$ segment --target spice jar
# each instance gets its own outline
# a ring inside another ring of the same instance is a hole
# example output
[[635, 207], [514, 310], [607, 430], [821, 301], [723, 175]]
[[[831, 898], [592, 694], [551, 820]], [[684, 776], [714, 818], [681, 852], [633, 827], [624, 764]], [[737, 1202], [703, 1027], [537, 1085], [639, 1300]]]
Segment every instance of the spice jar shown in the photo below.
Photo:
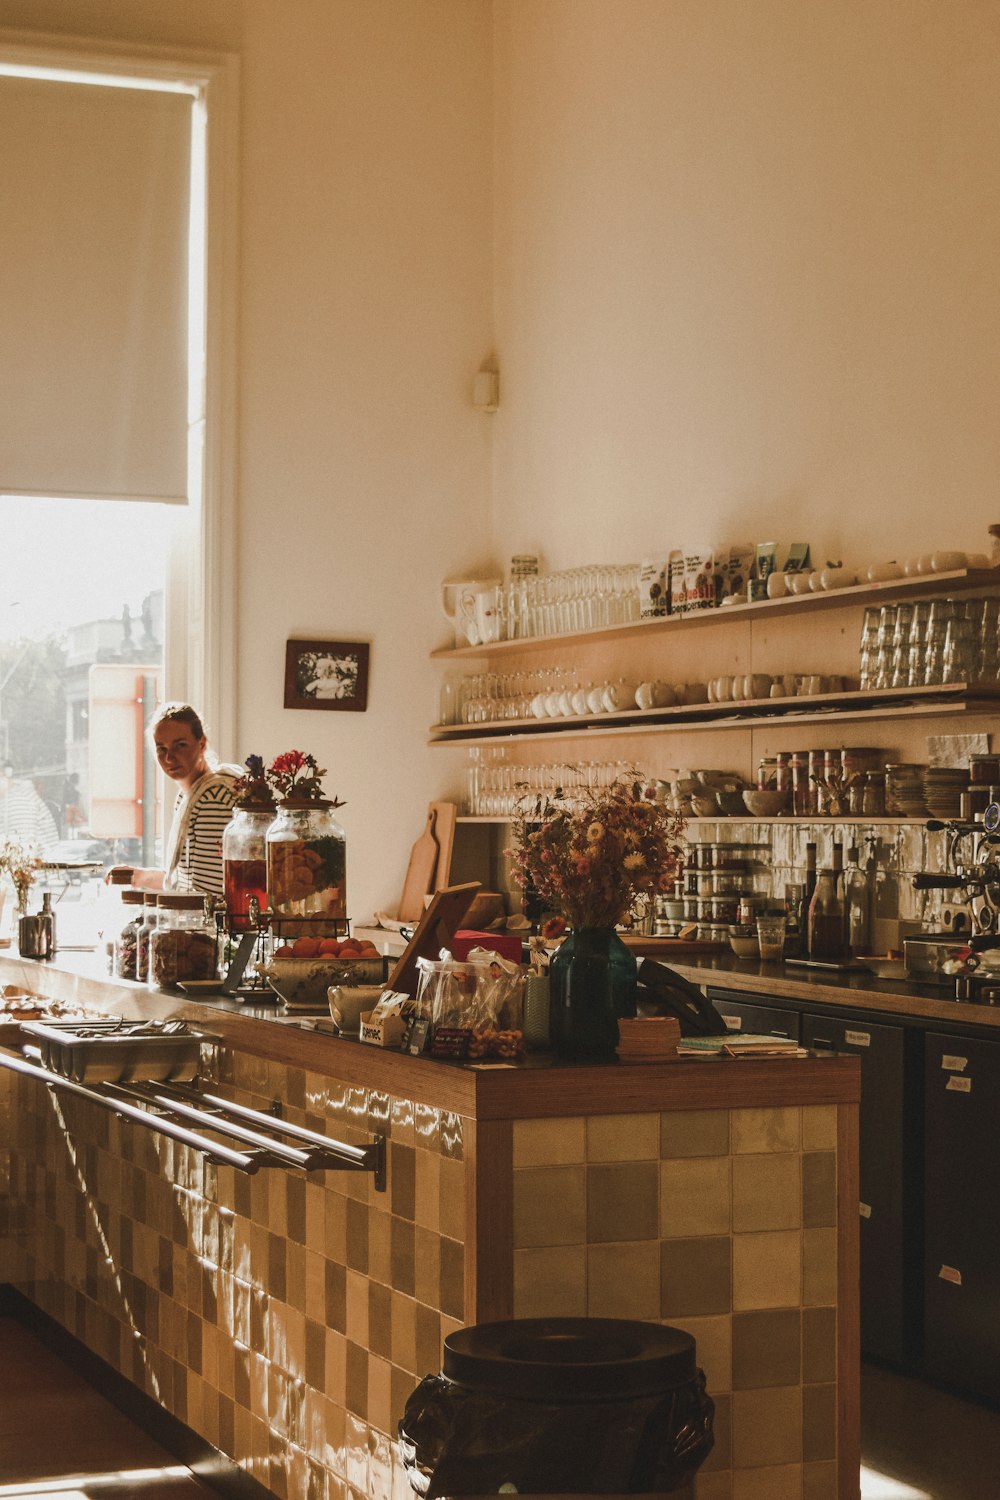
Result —
[[255, 897], [261, 913], [267, 910], [266, 835], [276, 813], [272, 803], [244, 803], [234, 808], [228, 823], [223, 831], [222, 844], [224, 891], [228, 929], [232, 932], [244, 932], [250, 928], [250, 902]]
[[149, 983], [151, 988], [169, 987], [185, 981], [214, 979], [217, 975], [215, 926], [206, 912], [204, 897], [198, 894], [165, 893], [160, 895], [158, 905], [159, 920], [150, 940], [150, 968]]
[[792, 806], [793, 814], [798, 817], [807, 817], [810, 811], [810, 791], [808, 757], [807, 751], [792, 751], [789, 758], [789, 767], [791, 780]]
[[[305, 923], [284, 920], [274, 924], [282, 936], [304, 931], [313, 936], [335, 934], [337, 922], [346, 918], [346, 834], [333, 815], [333, 803], [326, 801], [289, 799], [279, 804], [277, 814], [266, 833], [267, 889], [272, 914], [280, 918], [301, 917], [312, 919]], [[328, 923], [317, 919], [330, 918]]]
[[120, 898], [123, 908], [123, 921], [114, 938], [113, 961], [113, 972], [116, 977], [135, 981], [137, 977], [138, 935], [144, 912], [144, 891], [129, 887], [120, 891]]
[[143, 916], [137, 932], [137, 948], [136, 979], [140, 982], [149, 982], [149, 961], [151, 936], [157, 925], [159, 893], [145, 892], [143, 899]]

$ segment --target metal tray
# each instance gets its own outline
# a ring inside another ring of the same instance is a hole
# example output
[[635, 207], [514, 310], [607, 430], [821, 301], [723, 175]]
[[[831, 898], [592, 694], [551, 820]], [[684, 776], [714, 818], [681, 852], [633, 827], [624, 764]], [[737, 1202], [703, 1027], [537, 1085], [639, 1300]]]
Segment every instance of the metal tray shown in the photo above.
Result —
[[189, 1081], [197, 1075], [202, 1042], [214, 1040], [208, 1034], [191, 1030], [182, 1022], [157, 1024], [114, 1021], [75, 1022], [25, 1022], [20, 1027], [22, 1037], [30, 1038], [37, 1046], [42, 1066], [78, 1083], [141, 1081]]

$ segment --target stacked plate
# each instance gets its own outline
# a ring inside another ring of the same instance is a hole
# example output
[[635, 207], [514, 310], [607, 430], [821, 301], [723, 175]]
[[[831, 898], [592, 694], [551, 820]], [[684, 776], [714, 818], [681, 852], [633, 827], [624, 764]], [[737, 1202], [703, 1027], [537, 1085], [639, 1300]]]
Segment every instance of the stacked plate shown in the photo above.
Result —
[[937, 819], [959, 818], [961, 811], [961, 794], [968, 789], [969, 771], [965, 768], [930, 767], [924, 777], [924, 793], [927, 810]]
[[680, 1025], [675, 1017], [643, 1017], [632, 1019], [620, 1019], [617, 1055], [622, 1063], [653, 1063], [676, 1057], [677, 1045], [680, 1038]]
[[886, 765], [886, 810], [890, 815], [895, 813], [905, 817], [923, 817], [927, 815], [927, 808], [925, 803], [924, 778], [928, 770], [927, 764], [917, 763], [897, 763]]

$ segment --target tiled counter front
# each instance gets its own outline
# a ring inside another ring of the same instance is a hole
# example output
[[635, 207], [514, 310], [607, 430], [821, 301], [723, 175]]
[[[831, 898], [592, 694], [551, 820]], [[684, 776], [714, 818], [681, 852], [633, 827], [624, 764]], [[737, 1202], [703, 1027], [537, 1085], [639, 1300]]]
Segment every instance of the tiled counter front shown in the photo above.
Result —
[[287, 1099], [289, 1119], [360, 1145], [378, 1131], [389, 1136], [388, 1192], [377, 1194], [369, 1174], [261, 1171], [252, 1177], [208, 1164], [193, 1150], [129, 1125], [86, 1101], [52, 1094], [31, 1080], [0, 1072], [0, 1094], [9, 1106], [10, 1176], [4, 1278], [182, 1421], [236, 1460], [276, 1495], [295, 1500], [385, 1500], [410, 1494], [389, 1440], [408, 1393], [423, 1375], [440, 1367], [441, 1338], [464, 1321], [465, 1164], [462, 1120], [458, 1116], [256, 1058], [219, 1051], [212, 1064], [235, 1098], [259, 1108]]
[[693, 1335], [716, 1409], [716, 1446], [695, 1483], [696, 1500], [834, 1500], [857, 1491], [857, 1471], [838, 1484], [838, 1209], [857, 1216], [857, 1201], [838, 1204], [838, 1108], [831, 1105], [593, 1116], [519, 1121], [514, 1124], [514, 1311], [517, 1316], [561, 1315], [646, 1319], [682, 1327]]

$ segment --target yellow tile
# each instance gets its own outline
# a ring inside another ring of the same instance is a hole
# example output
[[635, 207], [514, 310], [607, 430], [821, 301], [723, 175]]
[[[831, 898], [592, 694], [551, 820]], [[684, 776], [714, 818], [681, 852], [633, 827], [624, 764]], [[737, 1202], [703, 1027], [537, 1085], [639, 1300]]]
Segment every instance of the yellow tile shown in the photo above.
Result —
[[370, 1355], [368, 1361], [368, 1395], [367, 1418], [370, 1425], [383, 1433], [392, 1432], [391, 1391], [391, 1365], [387, 1360]]
[[342, 1195], [333, 1191], [327, 1191], [325, 1195], [324, 1210], [325, 1229], [323, 1247], [323, 1253], [327, 1258], [346, 1263], [346, 1202]]
[[586, 1240], [586, 1168], [583, 1164], [576, 1166], [538, 1168], [526, 1168], [514, 1172], [514, 1243], [517, 1248], [580, 1244]]
[[729, 1157], [676, 1158], [662, 1161], [660, 1165], [660, 1233], [662, 1238], [677, 1238], [729, 1234], [731, 1221], [731, 1162]]
[[802, 1391], [798, 1385], [738, 1391], [733, 1394], [733, 1465], [735, 1469], [799, 1464], [802, 1457]]
[[628, 1243], [589, 1245], [587, 1251], [587, 1316], [658, 1321], [660, 1308], [660, 1285], [659, 1246], [654, 1240]]
[[837, 1464], [835, 1460], [808, 1462], [803, 1465], [803, 1500], [837, 1500], [838, 1490]]
[[464, 1162], [456, 1159], [440, 1157], [439, 1207], [439, 1225], [442, 1236], [464, 1242], [466, 1235], [465, 1177]]
[[391, 1295], [391, 1355], [393, 1364], [411, 1373], [416, 1373], [416, 1303], [413, 1299], [394, 1292]]
[[734, 1471], [732, 1500], [802, 1500], [803, 1467], [800, 1463], [778, 1466]]
[[392, 1283], [391, 1264], [391, 1215], [384, 1211], [370, 1211], [368, 1217], [368, 1275], [373, 1280], [387, 1285]]
[[700, 1473], [696, 1476], [693, 1493], [695, 1500], [732, 1500], [732, 1474], [730, 1470], [716, 1473]]
[[346, 1369], [347, 1341], [344, 1336], [331, 1330], [327, 1330], [325, 1344], [325, 1367], [324, 1394], [342, 1410], [346, 1404]]
[[837, 1232], [835, 1228], [806, 1229], [803, 1233], [802, 1261], [803, 1303], [808, 1306], [835, 1305], [837, 1288]]
[[698, 1317], [685, 1317], [677, 1319], [674, 1324], [695, 1339], [697, 1365], [705, 1372], [708, 1390], [712, 1397], [732, 1389], [732, 1324], [729, 1315]]
[[553, 1166], [579, 1163], [585, 1161], [585, 1119], [578, 1117], [548, 1119], [515, 1120], [513, 1131], [513, 1162], [515, 1167]]
[[440, 1231], [440, 1169], [442, 1157], [428, 1150], [418, 1149], [415, 1153], [415, 1223], [435, 1232]]
[[801, 1160], [798, 1153], [740, 1155], [733, 1158], [733, 1230], [742, 1231], [795, 1229], [801, 1227]]
[[659, 1155], [659, 1116], [654, 1114], [590, 1116], [586, 1121], [586, 1157], [589, 1162], [611, 1162], [656, 1159]]
[[438, 1307], [440, 1297], [440, 1266], [441, 1236], [417, 1225], [414, 1232], [414, 1289], [416, 1300], [429, 1307]]
[[802, 1150], [810, 1151], [835, 1149], [837, 1144], [837, 1107], [833, 1105], [815, 1105], [802, 1107]]
[[732, 1153], [797, 1151], [800, 1146], [800, 1109], [793, 1107], [778, 1108], [739, 1109], [731, 1111], [732, 1141]]
[[583, 1245], [566, 1247], [521, 1249], [514, 1252], [514, 1316], [518, 1318], [534, 1317], [587, 1316], [586, 1269], [586, 1252]]
[[305, 1258], [305, 1286], [304, 1309], [306, 1317], [314, 1322], [324, 1324], [326, 1315], [325, 1288], [325, 1256], [313, 1251], [307, 1251]]
[[325, 1230], [325, 1204], [326, 1190], [324, 1184], [307, 1181], [305, 1190], [306, 1206], [306, 1245], [318, 1250], [322, 1247]]
[[801, 1286], [801, 1234], [795, 1231], [738, 1234], [733, 1236], [733, 1309], [737, 1311], [776, 1307], [795, 1307], [800, 1304]]
[[663, 1112], [660, 1117], [660, 1155], [665, 1158], [727, 1155], [730, 1150], [730, 1120], [728, 1110], [716, 1110]]
[[348, 1340], [364, 1348], [368, 1347], [369, 1328], [368, 1324], [369, 1310], [368, 1283], [367, 1278], [353, 1271], [346, 1271], [346, 1332]]

